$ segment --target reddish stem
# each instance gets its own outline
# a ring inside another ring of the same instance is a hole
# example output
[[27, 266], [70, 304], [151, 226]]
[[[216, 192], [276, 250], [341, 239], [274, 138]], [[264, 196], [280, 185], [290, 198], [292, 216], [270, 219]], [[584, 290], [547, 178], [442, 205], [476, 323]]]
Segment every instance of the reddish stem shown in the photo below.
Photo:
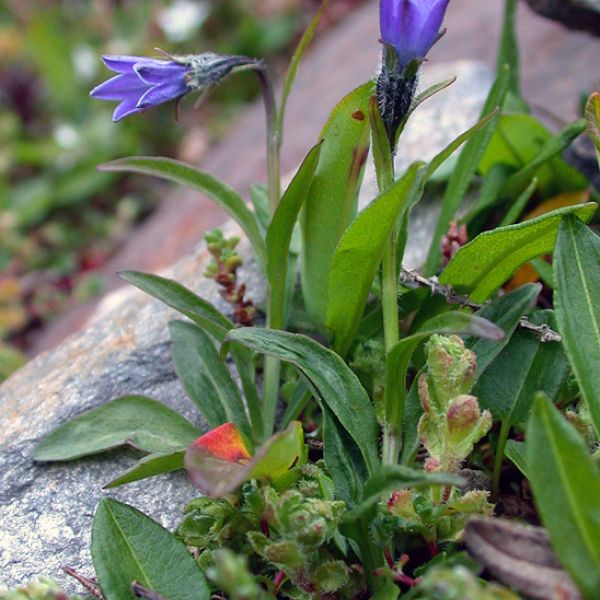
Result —
[[384, 555], [387, 563], [389, 567], [393, 570], [395, 565], [393, 557], [390, 549], [389, 547], [384, 550]]
[[286, 577], [286, 575], [283, 571], [279, 571], [276, 575], [274, 579], [274, 590], [276, 594]]
[[261, 531], [266, 537], [270, 537], [270, 533], [269, 526], [267, 520], [263, 518], [260, 522]]
[[428, 540], [427, 543], [431, 556], [434, 557], [438, 555], [439, 553], [439, 549], [436, 541], [434, 540]]

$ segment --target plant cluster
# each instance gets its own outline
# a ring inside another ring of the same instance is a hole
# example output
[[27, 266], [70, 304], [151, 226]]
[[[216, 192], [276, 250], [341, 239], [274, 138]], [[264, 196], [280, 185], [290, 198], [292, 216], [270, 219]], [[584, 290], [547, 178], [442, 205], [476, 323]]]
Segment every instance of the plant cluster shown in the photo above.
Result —
[[[266, 325], [239, 327], [205, 300], [173, 280], [137, 272], [121, 273], [124, 279], [187, 317], [170, 323], [176, 373], [209, 428], [205, 433], [163, 404], [137, 395], [118, 398], [59, 427], [36, 448], [37, 461], [67, 461], [128, 443], [146, 456], [107, 485], [113, 487], [184, 467], [201, 494], [186, 509], [174, 534], [130, 506], [105, 497], [98, 507], [93, 523], [92, 550], [97, 594], [109, 600], [139, 597], [166, 600], [294, 598], [303, 599], [507, 599], [520, 597], [597, 599], [600, 588], [600, 474], [597, 461], [600, 424], [600, 327], [600, 240], [589, 225], [597, 211], [596, 196], [585, 177], [563, 159], [562, 153], [585, 129], [600, 152], [600, 93], [591, 96], [585, 117], [553, 135], [535, 118], [521, 95], [515, 29], [516, 0], [507, 0], [497, 74], [478, 122], [428, 162], [418, 161], [397, 175], [393, 157], [402, 151], [402, 130], [418, 105], [453, 82], [443, 82], [418, 94], [418, 73], [429, 49], [438, 40], [448, 0], [381, 0], [381, 73], [343, 98], [283, 194], [280, 189], [279, 158], [286, 103], [303, 53], [327, 5], [325, 1], [295, 52], [278, 104], [264, 62], [244, 57], [178, 56], [150, 60], [133, 57], [106, 57], [106, 63], [127, 70], [109, 82], [114, 97], [135, 112], [214, 84], [242, 70], [256, 74], [264, 96], [267, 120], [268, 186], [252, 188], [253, 212], [239, 194], [203, 171], [173, 160], [149, 157], [126, 158], [104, 166], [105, 171], [146, 173], [201, 190], [228, 211], [244, 232], [267, 282]], [[425, 193], [440, 193], [440, 214], [422, 274], [402, 268], [411, 211]], [[236, 242], [212, 232], [206, 238], [213, 258], [205, 275], [238, 286]], [[359, 213], [357, 197], [371, 148], [380, 194]], [[548, 533], [495, 517], [516, 515], [514, 506], [528, 506], [531, 522], [540, 521]], [[128, 85], [140, 79], [134, 95]]]

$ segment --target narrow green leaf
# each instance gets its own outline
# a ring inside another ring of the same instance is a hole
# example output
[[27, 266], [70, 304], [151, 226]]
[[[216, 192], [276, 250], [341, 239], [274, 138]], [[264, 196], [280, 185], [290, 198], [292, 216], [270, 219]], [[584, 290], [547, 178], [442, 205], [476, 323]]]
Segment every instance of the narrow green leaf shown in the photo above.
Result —
[[512, 175], [508, 180], [503, 191], [503, 196], [508, 197], [514, 197], [520, 195], [542, 166], [558, 156], [572, 144], [575, 139], [585, 131], [586, 123], [583, 118], [570, 124], [562, 131], [545, 142], [539, 152], [533, 159], [517, 172]]
[[516, 14], [518, 5], [517, 0], [505, 0], [504, 11], [503, 26], [500, 45], [497, 60], [497, 72], [499, 75], [507, 65], [510, 71], [509, 87], [509, 91], [521, 100], [520, 69], [520, 57], [519, 46], [516, 29]]
[[326, 404], [359, 447], [369, 471], [373, 472], [378, 463], [377, 441], [378, 429], [373, 407], [367, 394], [356, 376], [338, 355], [308, 337], [281, 331], [246, 328], [230, 332], [221, 352], [225, 352], [230, 343], [237, 343], [296, 366], [306, 378], [322, 406]]
[[369, 471], [362, 454], [354, 439], [349, 434], [326, 404], [323, 408], [323, 445], [324, 459], [334, 484], [336, 498], [344, 501], [348, 507], [355, 506], [362, 496], [364, 484], [368, 478]]
[[530, 479], [526, 459], [527, 448], [525, 443], [514, 440], [508, 440], [505, 447], [505, 455], [519, 470], [525, 478]]
[[103, 486], [106, 489], [115, 487], [152, 477], [184, 468], [184, 449], [173, 452], [165, 453], [153, 453], [141, 459], [138, 463], [115, 479]]
[[451, 485], [460, 486], [464, 484], [464, 480], [455, 475], [440, 473], [428, 473], [422, 470], [415, 470], [405, 466], [382, 466], [376, 473], [369, 478], [364, 487], [362, 500], [359, 505], [344, 515], [343, 522], [353, 522], [360, 518], [376, 504], [386, 496], [399, 489], [428, 487], [435, 485]]
[[[441, 214], [438, 220], [425, 266], [425, 273], [429, 275], [434, 274], [438, 267], [441, 252], [440, 247], [442, 236], [446, 234], [450, 223], [457, 211], [473, 179], [480, 161], [494, 132], [498, 116], [496, 115], [489, 124], [470, 138], [461, 153], [442, 200]], [[509, 67], [505, 67], [501, 71], [490, 91], [481, 114], [481, 119], [488, 115], [497, 107], [502, 107], [508, 90], [510, 75]]]
[[254, 249], [258, 260], [261, 265], [265, 265], [265, 247], [255, 215], [249, 209], [239, 194], [231, 188], [208, 174], [184, 163], [167, 158], [155, 157], [129, 157], [106, 163], [98, 168], [103, 171], [139, 173], [157, 177], [187, 186], [200, 191], [224, 209], [240, 226], [246, 234]]
[[369, 106], [369, 120], [371, 132], [373, 160], [375, 168], [378, 187], [379, 191], [387, 191], [394, 183], [393, 178], [394, 168], [393, 163], [393, 159], [385, 125], [382, 118], [377, 96], [373, 95], [370, 99]]
[[386, 244], [396, 223], [400, 212], [407, 209], [417, 200], [425, 170], [422, 163], [416, 163], [410, 167], [405, 175], [390, 189], [382, 194], [362, 211], [346, 231], [339, 243], [332, 260], [329, 275], [329, 289], [327, 313], [327, 325], [333, 335], [333, 344], [337, 352], [343, 356], [347, 353], [359, 328], [371, 286], [376, 275], [384, 253]]
[[571, 216], [564, 219], [560, 225], [553, 263], [555, 287], [554, 301], [559, 330], [562, 335], [566, 352], [579, 384], [583, 396], [588, 406], [597, 432], [600, 432], [600, 343], [600, 239], [585, 224]]
[[211, 338], [195, 324], [181, 321], [174, 321], [169, 324], [173, 345], [172, 350], [175, 369], [188, 395], [203, 415], [211, 428], [215, 428], [227, 422], [233, 422], [246, 436], [250, 433], [248, 420], [240, 393], [226, 365], [222, 362]]
[[562, 563], [587, 599], [596, 600], [600, 587], [600, 520], [598, 510], [598, 499], [600, 495], [600, 473], [591, 458], [584, 440], [545, 396], [541, 394], [536, 398], [531, 419], [527, 431], [527, 447], [526, 460], [534, 497], [543, 523], [547, 529], [554, 548]]
[[155, 298], [189, 318], [216, 338], [222, 341], [229, 330], [236, 326], [211, 304], [197, 295], [177, 281], [152, 274], [133, 271], [120, 271], [119, 277], [142, 291]]
[[319, 24], [324, 13], [328, 6], [329, 0], [322, 0], [321, 5], [319, 9], [302, 36], [295, 50], [283, 82], [278, 120], [280, 129], [283, 129], [286, 108], [288, 99], [296, 77], [299, 65], [306, 50], [313, 39]]
[[503, 227], [511, 225], [517, 222], [535, 192], [539, 182], [535, 177], [526, 189], [517, 197], [516, 201], [512, 204], [500, 223], [498, 227]]
[[184, 448], [199, 435], [200, 431], [180, 415], [160, 402], [141, 396], [126, 396], [111, 401], [96, 409], [84, 413], [52, 431], [34, 450], [34, 459], [40, 461], [66, 461], [126, 445], [148, 452], [169, 452]]
[[307, 309], [312, 319], [320, 325], [324, 324], [326, 316], [328, 275], [331, 259], [340, 238], [356, 214], [359, 188], [362, 180], [363, 168], [368, 154], [369, 138], [368, 104], [373, 91], [374, 82], [369, 82], [353, 91], [336, 106], [320, 137], [323, 141], [318, 167], [309, 191], [300, 220], [302, 236], [301, 269], [302, 289]]
[[418, 392], [418, 382], [425, 369], [425, 367], [415, 375], [415, 378], [406, 397], [404, 413], [402, 439], [402, 444], [400, 456], [400, 464], [406, 466], [413, 467], [420, 445], [420, 441], [418, 433], [418, 423], [423, 412]]
[[478, 199], [474, 205], [464, 217], [460, 219], [460, 222], [470, 224], [478, 217], [496, 205], [506, 182], [513, 171], [510, 167], [502, 163], [497, 163], [491, 167], [486, 175], [481, 188]]
[[310, 151], [284, 194], [268, 228], [266, 236], [267, 259], [266, 270], [270, 291], [270, 323], [272, 328], [278, 329], [283, 328], [283, 324], [290, 244], [294, 228], [301, 208], [305, 200], [318, 164], [322, 144], [318, 144]]
[[252, 184], [249, 188], [249, 193], [253, 209], [262, 234], [265, 235], [270, 222], [269, 201], [268, 190], [266, 186], [261, 184]]
[[410, 118], [417, 108], [427, 100], [450, 86], [457, 80], [457, 76], [452, 78], [438, 83], [426, 89], [415, 97], [411, 105], [409, 110], [398, 128], [396, 135], [396, 145], [401, 136]]
[[504, 334], [497, 326], [479, 317], [463, 312], [454, 311], [434, 317], [425, 323], [419, 332], [398, 342], [388, 353], [387, 362], [387, 371], [384, 402], [385, 421], [394, 431], [401, 432], [405, 410], [406, 388], [406, 378], [411, 359], [417, 346], [433, 334], [481, 336], [488, 340], [498, 341], [503, 338]]
[[426, 179], [429, 180], [448, 158], [459, 148], [470, 139], [478, 132], [486, 128], [497, 116], [499, 112], [499, 108], [497, 108], [481, 119], [472, 127], [460, 135], [443, 150], [434, 157], [430, 162], [428, 166]]
[[535, 304], [537, 297], [541, 291], [541, 284], [528, 284], [498, 298], [478, 311], [476, 315], [497, 325], [506, 334], [501, 341], [490, 341], [480, 338], [471, 338], [465, 340], [466, 345], [477, 354], [477, 368], [476, 381], [482, 376], [490, 365], [508, 344], [522, 317]]
[[300, 378], [297, 382], [294, 389], [285, 411], [281, 419], [280, 427], [287, 427], [291, 421], [298, 419], [301, 413], [312, 397], [312, 393], [304, 380]]
[[585, 115], [586, 120], [587, 132], [598, 152], [600, 152], [600, 93], [594, 92], [590, 97], [586, 106]]
[[107, 600], [136, 600], [131, 588], [133, 582], [138, 582], [145, 587], [170, 600], [210, 600], [210, 591], [198, 565], [183, 543], [160, 525], [134, 508], [109, 498], [103, 498], [98, 506], [93, 522], [91, 551], [94, 567], [103, 596]]
[[[531, 332], [517, 329], [504, 349], [478, 379], [478, 383], [473, 392], [479, 399], [481, 408], [490, 410], [494, 418], [514, 425], [523, 423], [526, 419], [536, 393], [543, 392], [553, 401], [557, 399], [560, 391], [569, 374], [569, 366], [561, 344], [556, 342], [544, 343]], [[545, 323], [556, 329], [552, 311], [545, 311], [532, 315], [529, 319], [539, 325]]]
[[486, 176], [494, 165], [501, 163], [517, 172], [526, 173], [518, 187], [513, 190], [504, 189], [502, 195], [503, 199], [512, 199], [522, 192], [534, 176], [539, 180], [539, 193], [541, 197], [548, 198], [564, 193], [585, 189], [589, 184], [584, 175], [565, 162], [560, 155], [556, 155], [531, 173], [527, 167], [537, 161], [542, 153], [554, 144], [555, 136], [538, 120], [529, 114], [507, 112], [500, 116], [495, 132], [479, 165], [479, 171]]
[[[124, 271], [118, 274], [124, 280], [179, 312], [190, 319], [220, 342], [224, 340], [228, 331], [235, 328], [234, 324], [212, 305], [176, 281], [155, 275], [132, 271]], [[255, 385], [255, 369], [253, 353], [245, 348], [240, 347], [232, 350], [232, 356], [236, 365], [248, 407], [254, 432], [259, 433], [263, 430], [260, 408], [261, 403]]]
[[538, 256], [552, 252], [561, 220], [565, 215], [572, 214], [587, 222], [597, 210], [597, 203], [588, 203], [563, 208], [547, 213], [537, 218], [522, 223], [485, 232], [460, 249], [440, 276], [440, 282], [444, 285], [450, 285], [459, 293], [468, 294], [474, 302], [484, 302], [496, 290], [509, 279], [520, 266]]
[[553, 270], [552, 265], [542, 258], [536, 258], [531, 261], [531, 264], [545, 285], [550, 289], [554, 289], [554, 281]]

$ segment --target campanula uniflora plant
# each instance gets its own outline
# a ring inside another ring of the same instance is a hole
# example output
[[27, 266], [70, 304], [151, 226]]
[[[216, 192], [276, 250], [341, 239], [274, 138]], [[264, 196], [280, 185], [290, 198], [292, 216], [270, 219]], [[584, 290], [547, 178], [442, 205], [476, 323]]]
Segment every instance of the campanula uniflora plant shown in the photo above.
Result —
[[[241, 228], [232, 236], [210, 231], [197, 268], [224, 312], [184, 285], [158, 275], [128, 271], [120, 277], [181, 314], [169, 324], [174, 375], [200, 415], [193, 423], [156, 400], [138, 395], [124, 395], [57, 428], [34, 450], [37, 461], [65, 461], [130, 444], [146, 456], [108, 484], [110, 488], [183, 469], [200, 496], [189, 503], [174, 535], [134, 508], [104, 496], [94, 518], [91, 552], [101, 595], [107, 600], [299, 599], [304, 600], [516, 599], [510, 587], [528, 597], [597, 599], [600, 586], [600, 473], [596, 460], [600, 422], [600, 332], [594, 315], [600, 314], [600, 240], [587, 224], [598, 209], [588, 180], [560, 155], [587, 128], [580, 119], [555, 135], [536, 119], [519, 94], [518, 52], [514, 44], [516, 1], [507, 0], [498, 69], [479, 120], [427, 161], [403, 154], [402, 130], [420, 104], [453, 83], [452, 79], [421, 90], [418, 73], [441, 32], [449, 0], [381, 0], [379, 16], [383, 54], [379, 74], [342, 98], [282, 194], [280, 155], [287, 102], [304, 52], [316, 30], [326, 2], [302, 38], [277, 96], [266, 65], [256, 58], [205, 53], [161, 60], [136, 57], [104, 57], [116, 76], [93, 90], [95, 98], [118, 101], [115, 121], [196, 92], [201, 96], [232, 73], [247, 69], [259, 78], [266, 116], [266, 183], [253, 186], [248, 198], [198, 167], [167, 158], [129, 157], [102, 166], [108, 171], [143, 173], [192, 187], [223, 207]], [[403, 256], [408, 245], [415, 247], [413, 209], [428, 192], [440, 214], [437, 225], [419, 239], [430, 239], [425, 270], [406, 268]], [[364, 171], [372, 157], [378, 192], [361, 212], [357, 209]], [[600, 153], [600, 96], [591, 97], [586, 126]], [[498, 524], [498, 514], [544, 525], [518, 533], [513, 523]], [[461, 105], [453, 100], [449, 118], [460, 115]], [[431, 132], [446, 133], [437, 117]]]

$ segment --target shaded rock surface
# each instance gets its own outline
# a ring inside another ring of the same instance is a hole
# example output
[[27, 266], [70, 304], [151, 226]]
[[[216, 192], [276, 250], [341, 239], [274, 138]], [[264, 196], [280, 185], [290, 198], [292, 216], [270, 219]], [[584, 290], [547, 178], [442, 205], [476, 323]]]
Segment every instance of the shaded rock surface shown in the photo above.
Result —
[[[139, 292], [127, 288], [109, 295], [98, 308], [89, 326], [50, 352], [40, 355], [0, 387], [0, 408], [3, 426], [0, 435], [0, 588], [14, 586], [44, 574], [54, 576], [72, 591], [76, 587], [58, 570], [67, 564], [87, 575], [93, 574], [89, 551], [91, 523], [96, 504], [103, 493], [101, 486], [132, 464], [137, 455], [132, 451], [116, 451], [101, 457], [80, 460], [75, 463], [50, 465], [36, 464], [31, 459], [32, 449], [43, 436], [56, 426], [115, 397], [131, 393], [147, 395], [164, 402], [195, 422], [199, 422], [198, 415], [176, 378], [171, 360], [167, 325], [174, 312]], [[457, 73], [459, 80], [450, 90], [435, 97], [421, 108], [406, 131], [400, 151], [399, 167], [421, 158], [428, 159], [476, 120], [491, 82], [491, 72], [477, 63], [462, 62], [427, 68], [423, 87]], [[182, 473], [128, 485], [109, 494], [137, 507], [168, 527], [176, 526], [182, 507], [196, 494]], [[209, 257], [202, 244], [194, 254], [180, 261], [164, 274], [177, 279], [225, 310], [214, 283], [203, 279], [201, 275]], [[426, 199], [414, 214], [407, 258], [407, 264], [416, 265], [423, 260], [429, 234], [435, 220], [435, 202]], [[240, 278], [248, 284], [248, 296], [260, 305], [264, 298], [264, 283], [250, 258], [240, 272]], [[368, 170], [361, 204], [373, 197], [375, 188], [373, 172]], [[242, 242], [240, 254], [250, 256], [247, 244]], [[226, 231], [238, 232], [230, 223]]]

